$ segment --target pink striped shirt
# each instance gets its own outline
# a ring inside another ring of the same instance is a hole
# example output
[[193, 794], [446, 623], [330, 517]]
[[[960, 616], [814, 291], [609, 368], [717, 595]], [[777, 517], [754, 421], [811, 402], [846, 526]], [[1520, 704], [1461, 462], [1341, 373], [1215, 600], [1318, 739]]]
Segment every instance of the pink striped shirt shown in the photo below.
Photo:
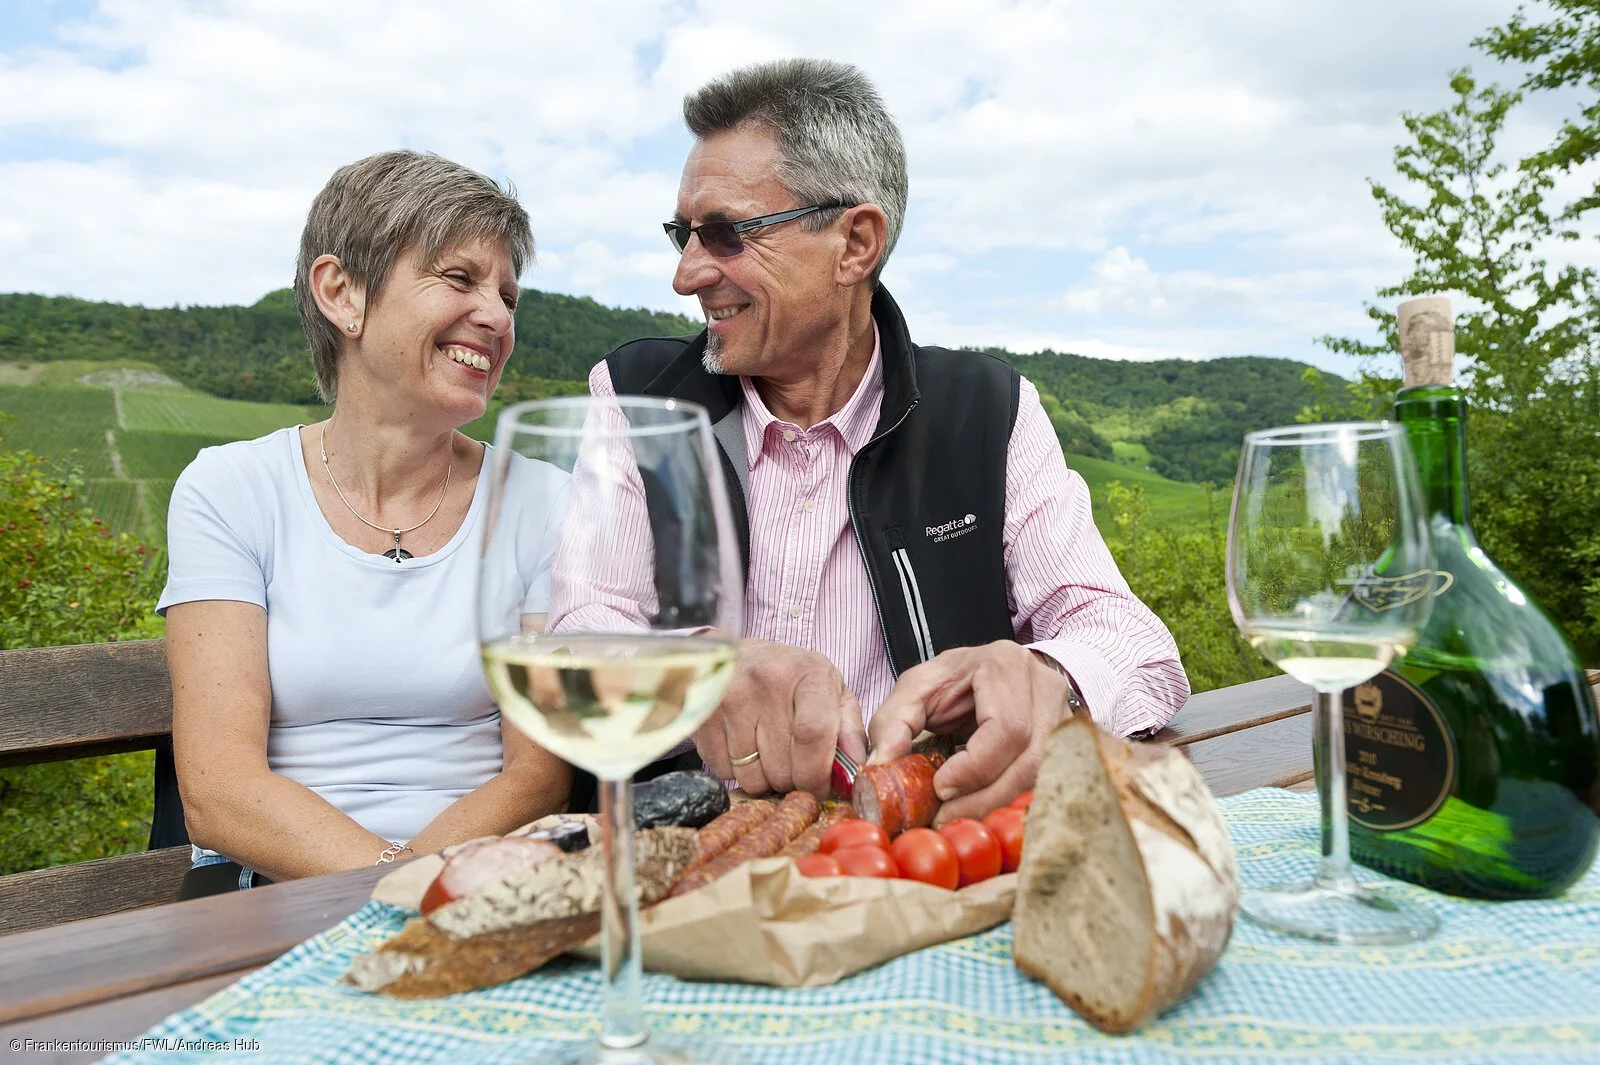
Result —
[[[1053, 658], [1071, 675], [1097, 723], [1121, 736], [1156, 729], [1166, 723], [1189, 696], [1189, 686], [1170, 632], [1128, 588], [1093, 522], [1086, 482], [1068, 467], [1035, 387], [1024, 378], [1008, 451], [1003, 537], [1010, 609], [1016, 640]], [[768, 409], [750, 379], [743, 378], [742, 420], [749, 466], [750, 562], [744, 600], [744, 635], [811, 649], [832, 661], [869, 718], [894, 685], [868, 575], [852, 531], [847, 501], [850, 460], [873, 436], [883, 395], [882, 352], [876, 343], [869, 368], [849, 401], [835, 415], [807, 429], [778, 420]], [[616, 395], [604, 361], [593, 368], [588, 382], [595, 397]], [[641, 553], [647, 528], [640, 523]]]

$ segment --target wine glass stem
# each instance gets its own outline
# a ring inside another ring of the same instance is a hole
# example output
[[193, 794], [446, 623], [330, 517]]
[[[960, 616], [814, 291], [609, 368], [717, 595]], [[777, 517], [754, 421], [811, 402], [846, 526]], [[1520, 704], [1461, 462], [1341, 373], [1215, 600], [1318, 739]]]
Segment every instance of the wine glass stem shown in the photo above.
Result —
[[1314, 725], [1316, 745], [1322, 757], [1316, 758], [1322, 827], [1322, 856], [1317, 878], [1319, 886], [1354, 889], [1354, 881], [1350, 862], [1344, 733], [1342, 718], [1342, 689], [1330, 692], [1316, 691], [1313, 700]]
[[601, 1041], [604, 1047], [619, 1049], [637, 1047], [647, 1039], [641, 1004], [642, 967], [634, 868], [633, 831], [634, 823], [632, 778], [600, 780], [602, 836], [606, 868], [604, 907], [602, 914], [602, 972], [605, 981]]

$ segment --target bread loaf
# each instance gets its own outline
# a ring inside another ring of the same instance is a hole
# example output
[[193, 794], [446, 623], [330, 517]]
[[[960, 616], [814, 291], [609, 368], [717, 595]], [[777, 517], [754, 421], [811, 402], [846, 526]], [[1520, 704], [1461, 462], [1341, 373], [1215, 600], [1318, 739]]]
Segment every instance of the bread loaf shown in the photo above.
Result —
[[1231, 933], [1238, 903], [1237, 866], [1218, 809], [1197, 770], [1176, 749], [1154, 744], [1133, 744], [1104, 735], [1085, 714], [1062, 724], [1048, 739], [1027, 816], [1014, 917], [1014, 961], [1022, 971], [1044, 983], [1090, 1023], [1107, 1032], [1130, 1032], [1184, 995], [1218, 962]]
[[[361, 989], [399, 997], [432, 997], [490, 986], [529, 972], [588, 939], [597, 931], [604, 881], [604, 848], [594, 847], [551, 859], [468, 896], [440, 906], [425, 917], [415, 918], [373, 954], [355, 957], [345, 979]], [[644, 830], [635, 835], [635, 882], [641, 906], [660, 900], [689, 866], [695, 854], [695, 830], [675, 827]]]

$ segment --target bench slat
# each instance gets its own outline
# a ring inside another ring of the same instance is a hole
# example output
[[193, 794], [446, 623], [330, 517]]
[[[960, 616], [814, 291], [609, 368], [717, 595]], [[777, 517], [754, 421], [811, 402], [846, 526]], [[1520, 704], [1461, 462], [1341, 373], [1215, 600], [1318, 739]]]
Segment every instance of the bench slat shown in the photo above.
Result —
[[148, 749], [170, 735], [172, 705], [170, 683], [161, 639], [48, 648], [0, 651], [0, 768]]
[[1310, 712], [1312, 689], [1286, 674], [1272, 677], [1192, 695], [1165, 729], [1153, 737], [1157, 741], [1181, 746], [1286, 717]]
[[177, 891], [191, 860], [190, 847], [182, 846], [122, 855], [0, 877], [0, 935], [32, 930], [71, 921], [103, 916], [177, 901]]

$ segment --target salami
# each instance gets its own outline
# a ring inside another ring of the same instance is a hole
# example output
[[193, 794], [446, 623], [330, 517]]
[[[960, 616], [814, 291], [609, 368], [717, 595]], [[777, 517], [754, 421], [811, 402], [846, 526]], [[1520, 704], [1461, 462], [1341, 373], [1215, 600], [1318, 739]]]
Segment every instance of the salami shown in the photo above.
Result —
[[746, 861], [775, 855], [784, 847], [803, 833], [818, 817], [821, 806], [815, 797], [805, 792], [792, 792], [784, 798], [770, 817], [764, 819], [729, 848], [716, 857], [689, 872], [674, 885], [671, 895], [682, 895], [710, 883]]
[[869, 765], [862, 768], [854, 783], [852, 800], [856, 815], [878, 824], [892, 837], [909, 828], [930, 826], [940, 805], [933, 787], [933, 776], [945, 757], [936, 752], [911, 754], [886, 764]]
[[713, 820], [697, 833], [695, 858], [691, 868], [697, 868], [719, 856], [756, 826], [772, 816], [776, 808], [775, 804], [765, 801], [753, 801], [740, 804]]
[[818, 850], [822, 836], [829, 827], [843, 820], [856, 817], [855, 811], [848, 805], [840, 803], [830, 806], [821, 813], [816, 822], [779, 852], [779, 856], [798, 858], [814, 853]]

